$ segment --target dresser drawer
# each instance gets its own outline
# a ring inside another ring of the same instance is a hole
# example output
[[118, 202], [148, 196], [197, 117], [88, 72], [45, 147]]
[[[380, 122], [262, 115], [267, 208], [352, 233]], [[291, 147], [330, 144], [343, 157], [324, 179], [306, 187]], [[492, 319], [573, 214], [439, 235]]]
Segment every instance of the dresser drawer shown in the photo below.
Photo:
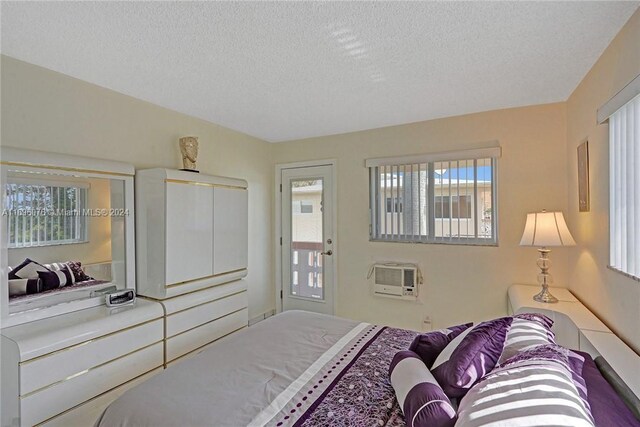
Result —
[[[172, 360], [172, 361], [167, 363], [165, 367], [168, 368], [173, 365], [181, 363], [212, 347], [217, 344], [217, 340], [196, 349], [177, 358]], [[246, 327], [238, 329], [233, 332], [229, 334], [225, 335], [225, 337], [239, 332], [245, 329]]]
[[202, 325], [206, 323], [247, 307], [247, 292], [245, 291], [239, 293], [186, 309], [176, 313], [167, 315], [166, 320], [166, 337], [170, 338], [184, 332]]
[[67, 348], [20, 363], [20, 394], [24, 396], [55, 383], [66, 379], [86, 370], [106, 363], [112, 360], [162, 340], [163, 336], [163, 319], [158, 319], [84, 342]]
[[216, 285], [213, 282], [208, 288], [190, 292], [186, 294], [176, 296], [160, 301], [165, 309], [165, 314], [169, 315], [203, 304], [222, 298], [236, 294], [247, 290], [247, 286], [246, 281], [240, 279], [226, 283]]
[[147, 380], [158, 373], [162, 372], [163, 368], [159, 368], [135, 378], [124, 384], [106, 392], [86, 402], [50, 419], [41, 425], [45, 427], [85, 427], [94, 426], [106, 408], [126, 391]]
[[[163, 342], [158, 342], [135, 352], [111, 361], [105, 364], [79, 372], [74, 376], [63, 380], [33, 393], [21, 396], [20, 402], [22, 418], [21, 425], [35, 425], [55, 416], [100, 394], [108, 391], [130, 380], [160, 367], [163, 363]], [[71, 359], [68, 364], [74, 364]], [[51, 366], [52, 371], [57, 367]]]
[[248, 318], [248, 310], [245, 308], [223, 317], [182, 333], [166, 340], [166, 361], [169, 362], [179, 357], [206, 345], [207, 344], [235, 331], [247, 326]]

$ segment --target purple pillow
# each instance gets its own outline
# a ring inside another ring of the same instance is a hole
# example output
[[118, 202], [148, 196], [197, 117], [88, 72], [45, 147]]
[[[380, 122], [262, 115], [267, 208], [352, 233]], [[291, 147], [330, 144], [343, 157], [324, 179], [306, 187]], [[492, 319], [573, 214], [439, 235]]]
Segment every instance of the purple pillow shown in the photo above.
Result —
[[438, 356], [445, 347], [456, 337], [465, 330], [472, 326], [472, 323], [465, 324], [426, 333], [421, 334], [417, 336], [410, 345], [409, 349], [417, 354], [422, 360], [426, 366], [430, 369]]
[[467, 390], [494, 368], [502, 352], [508, 328], [512, 321], [512, 317], [504, 317], [494, 320], [483, 322], [471, 329], [459, 342], [455, 339], [446, 347], [455, 346], [448, 359], [443, 360], [439, 357], [434, 364], [432, 371], [434, 376], [441, 385], [446, 394], [451, 398], [464, 396]]
[[399, 404], [403, 412], [407, 426], [418, 427], [453, 427], [456, 421], [456, 412], [450, 401], [429, 370], [417, 354], [409, 350], [402, 350], [395, 355], [390, 366], [390, 380], [395, 392]]
[[553, 321], [544, 315], [535, 313], [518, 315], [511, 317], [504, 317], [480, 323], [469, 331], [464, 331], [450, 343], [436, 360], [432, 368], [433, 374], [449, 397], [462, 397], [478, 381], [490, 372], [496, 365], [521, 351], [531, 349], [541, 345], [554, 344], [554, 336], [550, 329]]
[[636, 419], [632, 412], [601, 373], [590, 355], [579, 351], [573, 351], [583, 357], [584, 361], [581, 374], [585, 382], [587, 393], [587, 399], [591, 409], [592, 415], [597, 426], [640, 426], [640, 420]]

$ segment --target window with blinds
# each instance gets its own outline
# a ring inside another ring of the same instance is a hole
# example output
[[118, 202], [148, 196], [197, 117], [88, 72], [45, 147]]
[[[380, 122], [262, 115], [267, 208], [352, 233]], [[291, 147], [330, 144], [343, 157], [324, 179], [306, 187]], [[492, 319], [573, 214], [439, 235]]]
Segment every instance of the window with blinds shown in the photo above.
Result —
[[609, 118], [610, 152], [610, 262], [611, 267], [640, 280], [640, 94], [631, 100], [614, 112]]
[[495, 245], [497, 241], [496, 212], [496, 167], [501, 148], [485, 149], [386, 159], [371, 159], [366, 162], [370, 176], [370, 208], [371, 216], [370, 239], [377, 241]]
[[87, 241], [87, 217], [83, 215], [86, 205], [88, 187], [81, 185], [58, 184], [52, 185], [37, 184], [30, 181], [22, 182], [21, 181], [6, 184], [6, 209], [4, 213], [7, 221], [8, 247], [13, 248], [35, 247], [62, 244], [80, 243]]

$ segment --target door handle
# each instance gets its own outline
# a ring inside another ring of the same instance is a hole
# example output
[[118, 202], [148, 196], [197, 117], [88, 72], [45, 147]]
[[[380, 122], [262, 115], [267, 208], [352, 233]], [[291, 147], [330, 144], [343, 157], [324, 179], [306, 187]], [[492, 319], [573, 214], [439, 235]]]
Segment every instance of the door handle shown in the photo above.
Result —
[[332, 250], [329, 250], [325, 252], [321, 252], [321, 255], [325, 255], [330, 256], [334, 253], [333, 252]]

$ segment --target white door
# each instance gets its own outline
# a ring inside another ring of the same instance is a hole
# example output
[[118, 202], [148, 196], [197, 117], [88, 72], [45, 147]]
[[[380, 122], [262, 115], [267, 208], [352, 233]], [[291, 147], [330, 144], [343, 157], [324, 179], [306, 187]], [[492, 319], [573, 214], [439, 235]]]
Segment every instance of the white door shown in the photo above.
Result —
[[281, 175], [282, 191], [281, 199], [282, 265], [282, 311], [296, 309], [328, 314], [334, 314], [334, 267], [335, 247], [334, 242], [333, 165], [324, 165], [286, 169], [282, 169]]

